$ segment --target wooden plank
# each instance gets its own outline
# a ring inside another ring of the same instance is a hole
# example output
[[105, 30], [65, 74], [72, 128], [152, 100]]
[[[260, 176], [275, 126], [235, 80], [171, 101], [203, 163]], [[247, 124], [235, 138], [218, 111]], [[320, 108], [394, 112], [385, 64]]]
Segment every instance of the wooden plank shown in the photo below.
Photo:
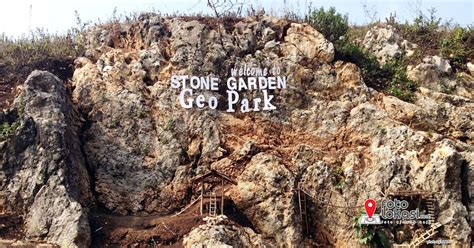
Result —
[[222, 179], [221, 182], [221, 192], [222, 190], [221, 195], [221, 214], [224, 215], [224, 179]]
[[202, 183], [201, 186], [201, 193], [200, 200], [201, 198], [200, 205], [200, 213], [202, 216], [203, 212], [203, 199], [204, 187]]
[[211, 170], [211, 171], [203, 175], [195, 177], [196, 178], [191, 179], [192, 182], [198, 182], [202, 181], [206, 178], [212, 176], [214, 176], [218, 178], [222, 178], [227, 181], [235, 185], [237, 185], [237, 182], [231, 178], [226, 175], [223, 174], [215, 170]]

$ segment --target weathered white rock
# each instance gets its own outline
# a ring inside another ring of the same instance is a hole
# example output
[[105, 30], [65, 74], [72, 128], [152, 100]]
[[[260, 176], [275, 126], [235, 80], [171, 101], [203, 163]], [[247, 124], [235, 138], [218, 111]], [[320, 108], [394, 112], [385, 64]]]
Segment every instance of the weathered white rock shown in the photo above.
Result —
[[287, 58], [294, 62], [299, 62], [303, 60], [309, 63], [313, 63], [317, 61], [325, 63], [331, 62], [334, 58], [334, 48], [333, 44], [326, 40], [322, 34], [307, 24], [291, 23], [291, 27], [287, 30], [287, 34], [285, 37], [285, 41], [283, 51], [282, 51]]
[[442, 58], [438, 56], [428, 56], [423, 59], [423, 63], [421, 63], [415, 66], [411, 66], [411, 65], [407, 67], [407, 75], [409, 79], [430, 85], [436, 85], [440, 79], [444, 75], [442, 74], [447, 74], [451, 73], [452, 69], [450, 65], [449, 66], [449, 61]]
[[257, 234], [251, 229], [247, 227], [241, 227], [234, 223], [225, 216], [221, 215], [216, 217], [205, 217], [206, 224], [200, 225], [194, 229], [184, 237], [183, 242], [184, 247], [188, 248], [209, 247], [268, 247], [267, 243], [263, 240], [259, 234]]
[[470, 62], [469, 61], [466, 65], [468, 69], [468, 70], [470, 73], [470, 74], [474, 76], [474, 64]]
[[449, 63], [449, 60], [442, 58], [438, 56], [428, 56], [423, 59], [424, 64], [425, 63], [434, 65], [438, 73], [443, 74], [443, 73], [448, 74], [452, 72], [452, 69]]
[[415, 66], [411, 65], [407, 66], [407, 76], [409, 79], [419, 83], [423, 86], [433, 90], [446, 93], [453, 94], [471, 98], [472, 94], [467, 90], [471, 87], [472, 83], [466, 82], [460, 79], [453, 80], [447, 77], [452, 72], [452, 68], [449, 63], [449, 61], [438, 56], [428, 56], [423, 59], [423, 62]]
[[396, 32], [395, 28], [390, 25], [380, 25], [374, 27], [368, 31], [364, 38], [363, 44], [366, 49], [374, 54], [380, 63], [384, 64], [391, 59], [399, 57], [405, 54], [408, 56], [412, 55], [417, 47], [416, 45], [402, 39], [398, 33]]

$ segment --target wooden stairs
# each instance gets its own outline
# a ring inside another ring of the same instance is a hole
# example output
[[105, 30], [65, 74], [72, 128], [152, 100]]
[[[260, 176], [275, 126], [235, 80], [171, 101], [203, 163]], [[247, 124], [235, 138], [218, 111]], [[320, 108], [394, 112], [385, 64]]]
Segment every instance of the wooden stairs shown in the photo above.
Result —
[[421, 235], [417, 237], [408, 244], [396, 244], [392, 247], [401, 248], [415, 248], [419, 247], [424, 243], [430, 238], [434, 236], [437, 232], [437, 229], [442, 226], [440, 223], [434, 223], [430, 228]]
[[215, 217], [216, 215], [217, 217], [217, 206], [218, 206], [217, 202], [217, 198], [215, 193], [214, 192], [210, 195], [209, 212], [209, 216]]
[[440, 223], [434, 223], [431, 227], [430, 229], [425, 232], [420, 236], [414, 239], [410, 244], [411, 247], [418, 247], [422, 244], [427, 240], [432, 237], [437, 233], [437, 229], [442, 226]]
[[307, 194], [303, 192], [301, 191], [303, 190], [298, 190], [298, 200], [299, 204], [300, 216], [302, 223], [303, 231], [305, 235], [309, 235], [309, 228], [307, 210]]
[[430, 217], [429, 221], [430, 225], [434, 223], [436, 214], [436, 210], [435, 205], [436, 207], [436, 201], [433, 195], [430, 195], [426, 200], [427, 212], [430, 216]]

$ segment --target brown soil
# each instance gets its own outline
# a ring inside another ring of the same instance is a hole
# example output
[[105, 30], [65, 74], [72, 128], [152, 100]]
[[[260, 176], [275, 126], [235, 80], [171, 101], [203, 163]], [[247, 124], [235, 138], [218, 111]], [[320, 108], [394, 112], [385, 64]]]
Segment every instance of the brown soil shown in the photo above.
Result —
[[96, 212], [91, 214], [90, 219], [91, 230], [93, 239], [92, 242], [92, 247], [115, 247], [119, 246], [124, 247], [151, 247], [155, 246], [176, 247], [182, 247], [182, 239], [184, 235], [191, 231], [192, 228], [203, 223], [202, 217], [199, 213], [199, 204], [195, 204], [178, 216], [171, 215], [163, 216], [120, 216], [112, 214]]
[[24, 230], [22, 218], [18, 216], [7, 214], [3, 215], [0, 215], [0, 238], [3, 239], [23, 239], [24, 235]]
[[[187, 208], [180, 215], [152, 216], [121, 216], [110, 213], [98, 211], [91, 213], [89, 217], [92, 237], [92, 247], [183, 247], [182, 243], [183, 237], [195, 227], [204, 224], [203, 218], [207, 215], [200, 215], [200, 209], [199, 200]], [[0, 247], [8, 246], [18, 240], [24, 240], [24, 226], [21, 217], [10, 215], [0, 215]], [[226, 215], [238, 225], [253, 228], [248, 220], [243, 214], [236, 212], [236, 208], [231, 201], [227, 200], [225, 210]], [[35, 247], [34, 241], [23, 243], [23, 247]], [[208, 199], [203, 202], [208, 204]], [[41, 241], [37, 241], [39, 245]]]
[[[204, 224], [203, 218], [206, 215], [200, 215], [200, 205], [198, 201], [178, 215], [154, 216], [120, 216], [108, 213], [100, 212], [95, 212], [90, 215], [90, 221], [92, 236], [92, 247], [183, 247], [182, 243], [183, 237], [195, 227]], [[228, 217], [239, 225], [253, 228], [247, 218], [240, 213], [235, 212], [235, 206], [230, 202], [226, 200], [226, 206], [224, 211]], [[208, 200], [204, 201], [205, 205]]]
[[[206, 215], [200, 215], [199, 206], [199, 200], [178, 215], [156, 216], [122, 216], [98, 211], [89, 214], [92, 238], [92, 247], [183, 247], [182, 242], [183, 236], [190, 232], [192, 228], [204, 223], [203, 218]], [[0, 248], [20, 240], [25, 240], [23, 218], [5, 213], [5, 215], [0, 215]], [[235, 221], [239, 221], [239, 215], [232, 214], [228, 217]], [[246, 218], [241, 221], [246, 227]], [[23, 244], [29, 248], [31, 242]]]
[[[368, 153], [361, 153], [356, 149], [361, 146], [365, 147], [369, 146], [365, 139], [361, 139], [356, 136], [352, 136], [350, 130], [342, 129], [333, 137], [321, 138], [306, 132], [306, 129], [296, 129], [290, 126], [257, 118], [252, 118], [247, 116], [239, 118], [223, 117], [220, 120], [221, 125], [220, 129], [225, 130], [224, 148], [231, 153], [243, 145], [246, 140], [252, 140], [258, 148], [258, 151], [276, 155], [282, 159], [282, 163], [292, 172], [296, 172], [297, 168], [293, 164], [292, 160], [301, 144], [306, 144], [318, 149], [314, 155], [316, 160], [325, 160], [329, 159], [331, 164], [341, 164], [346, 155], [351, 152], [358, 152], [362, 163], [356, 170], [363, 169], [370, 159]], [[228, 175], [238, 175], [245, 167], [234, 161], [230, 168], [226, 168]]]

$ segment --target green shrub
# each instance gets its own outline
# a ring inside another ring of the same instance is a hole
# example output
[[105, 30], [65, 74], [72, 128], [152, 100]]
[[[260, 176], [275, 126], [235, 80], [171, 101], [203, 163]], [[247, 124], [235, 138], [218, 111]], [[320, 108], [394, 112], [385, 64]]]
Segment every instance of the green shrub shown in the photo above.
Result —
[[334, 7], [329, 8], [327, 12], [322, 7], [319, 9], [310, 9], [305, 19], [305, 21], [311, 25], [317, 30], [325, 36], [325, 38], [334, 43], [336, 41], [342, 36], [346, 34], [349, 28], [348, 21], [348, 15], [341, 15], [340, 13], [336, 13], [336, 11]]
[[440, 55], [445, 58], [449, 59], [454, 71], [467, 71], [465, 64], [474, 56], [474, 31], [472, 26], [468, 27], [461, 27], [458, 25], [453, 25], [449, 22], [442, 23], [442, 19], [436, 16], [436, 9], [428, 9], [427, 15], [420, 11], [412, 22], [406, 22], [403, 24], [394, 23], [394, 26], [400, 31], [400, 35], [411, 42], [416, 43], [419, 47], [416, 54], [410, 58], [412, 64], [419, 63], [424, 56], [431, 55]]
[[335, 44], [336, 52], [336, 58], [339, 60], [348, 61], [353, 63], [357, 65], [361, 70], [361, 74], [366, 84], [371, 87], [376, 89], [381, 90], [385, 89], [388, 85], [387, 79], [390, 75], [390, 71], [388, 71], [384, 68], [381, 68], [375, 56], [371, 54], [367, 51], [355, 43], [343, 39], [339, 41]]
[[378, 90], [384, 91], [402, 100], [410, 102], [414, 100], [414, 92], [416, 89], [416, 84], [407, 78], [405, 60], [402, 58], [392, 60], [381, 67], [378, 62], [374, 55], [373, 55], [358, 45], [345, 39], [343, 39], [336, 42], [336, 59], [351, 62], [355, 64], [360, 68], [362, 76], [366, 85]]
[[[366, 84], [370, 87], [384, 91], [405, 101], [413, 101], [415, 87], [415, 83], [408, 79], [406, 73], [406, 67], [401, 59], [394, 60], [381, 67], [375, 56], [371, 54], [354, 42], [350, 41], [349, 38], [345, 36], [349, 28], [347, 15], [343, 16], [336, 12], [335, 8], [331, 7], [327, 12], [324, 8], [316, 9], [311, 9], [305, 19], [310, 24], [324, 35], [329, 40], [334, 43], [336, 54], [336, 59], [351, 62], [357, 65], [361, 70], [361, 74]], [[424, 18], [418, 25], [424, 26], [429, 25], [436, 26], [436, 22], [425, 24]]]
[[406, 22], [406, 23], [400, 26], [402, 32], [404, 37], [408, 38], [416, 43], [420, 42], [425, 43], [429, 40], [432, 35], [436, 35], [439, 31], [440, 26], [441, 22], [441, 18], [436, 17], [436, 9], [432, 8], [433, 9], [428, 10], [430, 16], [427, 16], [420, 11], [417, 14], [417, 15], [411, 23]]
[[[43, 30], [39, 29], [28, 36], [24, 36], [13, 39], [1, 34], [0, 35], [0, 77], [5, 85], [12, 89], [17, 85], [23, 83], [29, 74], [34, 70], [43, 70], [51, 72], [63, 80], [69, 79], [72, 75], [74, 70], [73, 63], [74, 59], [82, 54], [84, 49], [83, 43], [80, 44], [76, 42], [77, 33], [71, 32], [65, 35], [60, 35], [50, 34]], [[5, 102], [11, 102], [15, 95], [13, 91], [5, 91], [4, 100], [0, 105], [5, 108], [8, 104]]]
[[374, 228], [368, 225], [361, 225], [359, 222], [360, 217], [361, 219], [362, 213], [358, 215], [354, 216], [352, 220], [352, 226], [355, 230], [355, 233], [359, 243], [363, 245], [371, 245], [374, 238], [375, 232]]
[[391, 247], [389, 240], [383, 229], [382, 229], [377, 225], [363, 225], [359, 223], [359, 219], [361, 218], [362, 214], [357, 214], [359, 215], [354, 216], [352, 220], [352, 227], [354, 228], [357, 239], [360, 244], [365, 245], [372, 247]]
[[0, 140], [4, 140], [11, 136], [17, 128], [18, 126], [19, 125], [15, 122], [14, 122], [11, 124], [6, 121], [5, 122], [4, 121], [0, 127]]
[[464, 28], [459, 26], [455, 26], [451, 31], [444, 32], [444, 38], [439, 40], [439, 51], [442, 56], [449, 59], [452, 66], [455, 71], [466, 70], [465, 66], [468, 61], [469, 63], [469, 58], [474, 57], [474, 31], [472, 27]]
[[411, 102], [414, 100], [414, 92], [416, 89], [416, 85], [413, 81], [408, 79], [406, 71], [406, 67], [404, 63], [403, 64], [403, 59], [394, 59], [385, 64], [382, 68], [386, 71], [391, 75], [388, 90], [390, 94], [404, 101]]

